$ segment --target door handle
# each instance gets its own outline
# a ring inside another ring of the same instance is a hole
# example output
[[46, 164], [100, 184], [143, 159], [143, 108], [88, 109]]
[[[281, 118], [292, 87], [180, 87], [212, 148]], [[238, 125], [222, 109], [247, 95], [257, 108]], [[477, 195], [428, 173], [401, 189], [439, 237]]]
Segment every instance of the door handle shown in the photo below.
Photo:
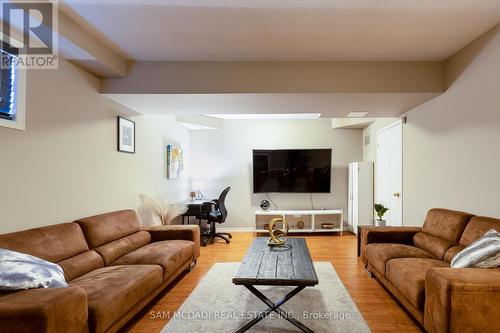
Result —
[[401, 196], [401, 193], [397, 192], [393, 194], [395, 195], [394, 196], [398, 198], [402, 197]]

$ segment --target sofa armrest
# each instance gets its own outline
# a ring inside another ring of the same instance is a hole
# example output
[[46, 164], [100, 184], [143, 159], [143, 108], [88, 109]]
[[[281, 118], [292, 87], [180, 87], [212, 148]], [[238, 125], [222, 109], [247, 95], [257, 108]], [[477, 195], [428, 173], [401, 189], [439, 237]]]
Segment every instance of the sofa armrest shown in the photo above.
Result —
[[84, 289], [76, 287], [69, 287], [67, 288], [45, 288], [24, 290], [12, 292], [4, 292], [0, 293], [0, 331], [5, 332], [58, 332], [79, 333], [88, 332], [88, 322], [87, 295]]
[[196, 245], [195, 258], [198, 258], [200, 254], [200, 230], [199, 226], [195, 225], [170, 225], [166, 226], [154, 226], [145, 228], [143, 229], [151, 234], [151, 241], [154, 242], [166, 240], [186, 240], [193, 241]]
[[498, 318], [500, 318], [500, 269], [450, 268], [432, 268], [426, 273], [425, 288], [426, 299], [425, 303], [424, 326], [429, 333], [448, 332], [498, 332]]
[[367, 245], [371, 243], [397, 243], [404, 244], [413, 245], [413, 237], [416, 233], [421, 232], [422, 228], [420, 227], [386, 227], [364, 226], [360, 226], [360, 259], [365, 263], [365, 250]]

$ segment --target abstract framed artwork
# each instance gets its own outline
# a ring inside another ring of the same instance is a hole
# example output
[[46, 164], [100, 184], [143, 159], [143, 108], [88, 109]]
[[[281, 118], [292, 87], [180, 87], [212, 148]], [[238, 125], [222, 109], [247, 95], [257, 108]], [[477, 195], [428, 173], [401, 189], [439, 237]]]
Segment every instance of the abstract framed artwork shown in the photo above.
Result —
[[117, 150], [120, 152], [135, 154], [135, 122], [125, 118], [118, 116], [117, 119], [117, 123], [118, 129], [117, 127], [118, 139]]
[[181, 172], [183, 168], [183, 150], [179, 147], [175, 147], [172, 145], [167, 145], [166, 157], [167, 161], [167, 179], [176, 179], [180, 178]]

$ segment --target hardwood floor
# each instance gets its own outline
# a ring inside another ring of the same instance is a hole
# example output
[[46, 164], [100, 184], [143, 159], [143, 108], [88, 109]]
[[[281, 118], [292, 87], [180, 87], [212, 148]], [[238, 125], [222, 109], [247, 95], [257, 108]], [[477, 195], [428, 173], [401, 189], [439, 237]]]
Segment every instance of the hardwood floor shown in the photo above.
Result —
[[[308, 246], [314, 261], [330, 261], [334, 267], [369, 326], [373, 332], [421, 332], [418, 327], [380, 285], [375, 279], [370, 278], [364, 270], [363, 266], [356, 256], [356, 237], [350, 233], [342, 236], [334, 235], [321, 235], [299, 236], [306, 238]], [[189, 273], [183, 275], [168, 289], [163, 293], [136, 317], [128, 326], [123, 329], [124, 332], [145, 333], [160, 332], [167, 322], [169, 316], [163, 315], [177, 310], [215, 262], [240, 262], [254, 237], [254, 233], [234, 233], [230, 244], [220, 243], [211, 244], [201, 249], [201, 255], [195, 268]], [[205, 333], [211, 333], [208, 329]]]

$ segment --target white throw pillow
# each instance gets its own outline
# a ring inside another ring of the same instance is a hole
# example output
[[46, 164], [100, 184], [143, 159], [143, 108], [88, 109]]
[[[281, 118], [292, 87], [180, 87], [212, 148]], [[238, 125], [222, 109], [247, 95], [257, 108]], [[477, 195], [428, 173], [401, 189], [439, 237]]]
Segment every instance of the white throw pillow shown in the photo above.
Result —
[[451, 262], [451, 268], [496, 268], [500, 267], [500, 233], [492, 228], [484, 234], [481, 238], [472, 243], [457, 254]]
[[3, 291], [38, 288], [59, 288], [68, 286], [65, 280], [63, 269], [58, 265], [30, 255], [5, 249], [0, 249], [0, 290]]

